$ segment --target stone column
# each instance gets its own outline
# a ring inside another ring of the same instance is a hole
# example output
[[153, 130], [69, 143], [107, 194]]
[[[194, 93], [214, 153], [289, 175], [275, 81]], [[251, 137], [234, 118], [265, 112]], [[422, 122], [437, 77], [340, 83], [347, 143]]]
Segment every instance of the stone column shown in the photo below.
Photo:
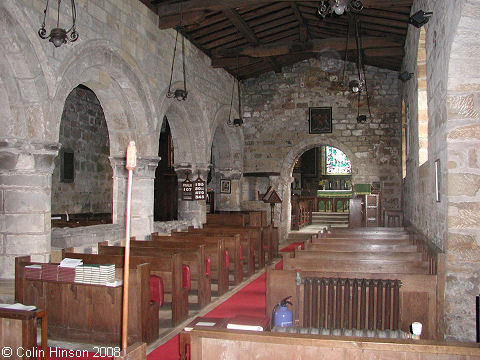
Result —
[[57, 143], [45, 142], [31, 142], [15, 139], [0, 139], [0, 278], [7, 279], [14, 279], [14, 261], [16, 256], [31, 255], [32, 260], [43, 262], [49, 261], [51, 246], [51, 189], [54, 160], [57, 155], [61, 145]]
[[[221, 169], [216, 169], [216, 177], [218, 177], [218, 189], [216, 199], [216, 209], [227, 211], [240, 211], [241, 207], [241, 198], [242, 190], [240, 181], [242, 174], [240, 170], [228, 168]], [[223, 179], [232, 181], [230, 187], [231, 191], [230, 194], [222, 194], [220, 190], [220, 183]]]
[[174, 166], [177, 175], [178, 183], [178, 219], [187, 221], [196, 227], [201, 227], [206, 221], [206, 201], [186, 201], [182, 200], [182, 184], [188, 175], [189, 180], [193, 182], [197, 179], [199, 172], [202, 179], [206, 180], [208, 173], [208, 164], [201, 166], [199, 165], [193, 168], [192, 164], [182, 163]]
[[[138, 157], [136, 163], [136, 167], [133, 173], [132, 188], [131, 217], [131, 235], [137, 237], [137, 239], [143, 239], [153, 232], [153, 212], [155, 171], [159, 161], [159, 157], [145, 158]], [[128, 172], [125, 167], [125, 157], [110, 157], [110, 161], [113, 169], [113, 223], [118, 224], [125, 225]]]

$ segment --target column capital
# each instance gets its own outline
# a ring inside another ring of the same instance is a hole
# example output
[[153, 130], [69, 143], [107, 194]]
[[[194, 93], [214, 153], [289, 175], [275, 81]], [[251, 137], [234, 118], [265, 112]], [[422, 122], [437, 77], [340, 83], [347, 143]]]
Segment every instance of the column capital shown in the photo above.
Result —
[[184, 181], [187, 177], [188, 174], [189, 179], [192, 180], [192, 164], [188, 163], [180, 163], [178, 164], [174, 164], [174, 169], [177, 175], [177, 178], [179, 183]]
[[242, 176], [242, 171], [238, 169], [228, 168], [218, 168], [214, 171], [218, 174], [223, 178], [226, 179], [235, 180], [239, 180]]
[[54, 169], [54, 161], [61, 147], [61, 143], [53, 142], [31, 141], [23, 139], [7, 138], [0, 138], [0, 171], [18, 171], [28, 173], [39, 173], [52, 174]]
[[[160, 157], [138, 157], [136, 160], [136, 166], [132, 175], [137, 178], [141, 178], [154, 179], [156, 169], [160, 160]], [[128, 177], [128, 172], [126, 168], [125, 169], [126, 160], [125, 156], [110, 156], [109, 158], [113, 171], [114, 177]]]

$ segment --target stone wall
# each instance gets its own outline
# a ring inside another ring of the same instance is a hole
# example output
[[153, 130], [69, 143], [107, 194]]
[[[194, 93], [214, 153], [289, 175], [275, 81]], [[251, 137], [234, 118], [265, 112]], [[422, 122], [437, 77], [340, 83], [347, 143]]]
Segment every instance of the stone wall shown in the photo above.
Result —
[[112, 170], [109, 160], [109, 142], [108, 131], [103, 111], [97, 98], [92, 91], [84, 87], [76, 87], [70, 94], [66, 101], [61, 123], [59, 141], [62, 145], [62, 151], [69, 150], [74, 152], [74, 182], [62, 182], [60, 178], [61, 156], [57, 157], [55, 161], [55, 168], [52, 178], [52, 214], [75, 213], [112, 213]]
[[[212, 69], [210, 59], [186, 41], [187, 101], [181, 102], [166, 97], [170, 76], [171, 59], [176, 34], [175, 30], [159, 30], [158, 16], [138, 0], [76, 1], [78, 40], [55, 49], [50, 42], [40, 39], [37, 32], [41, 24], [45, 2], [38, 0], [0, 1], [0, 93], [0, 125], [2, 131], [0, 145], [0, 278], [13, 278], [13, 258], [18, 255], [33, 254], [36, 260], [48, 260], [51, 247], [51, 231], [50, 227], [53, 162], [59, 148], [61, 120], [67, 97], [78, 85], [84, 85], [94, 92], [102, 109], [108, 129], [110, 164], [112, 171], [111, 189], [112, 199], [101, 201], [113, 204], [111, 209], [114, 225], [124, 225], [127, 176], [124, 162], [127, 145], [130, 140], [135, 140], [137, 148], [137, 167], [133, 174], [132, 235], [145, 239], [153, 230], [153, 179], [158, 160], [158, 140], [163, 117], [168, 116], [174, 142], [176, 166], [195, 174], [208, 168], [213, 134], [224, 119], [216, 116], [230, 101], [232, 77], [222, 69]], [[185, 205], [179, 200], [179, 220], [201, 225], [205, 217], [205, 203], [192, 201]], [[176, 60], [173, 77], [173, 89], [183, 80], [181, 61]], [[48, 32], [55, 23], [54, 15], [57, 4], [51, 4], [46, 26]], [[67, 15], [70, 2], [61, 2], [61, 18]], [[242, 140], [235, 153], [242, 154]], [[76, 204], [80, 212], [87, 207]]]
[[[480, 292], [479, 239], [480, 221], [478, 214], [480, 199], [478, 192], [479, 175], [478, 152], [480, 138], [477, 131], [479, 116], [478, 96], [480, 68], [477, 61], [479, 49], [478, 16], [480, 5], [477, 1], [422, 0], [413, 2], [412, 14], [420, 9], [433, 12], [433, 16], [424, 27], [426, 34], [426, 66], [428, 114], [428, 161], [418, 167], [418, 101], [416, 77], [403, 85], [410, 149], [407, 159], [407, 174], [404, 189], [406, 219], [446, 253], [446, 277], [444, 313], [446, 338], [467, 341], [475, 341], [475, 297]], [[417, 73], [417, 47], [420, 30], [410, 26], [406, 42], [406, 52], [403, 67], [406, 71]], [[436, 160], [440, 160], [440, 201], [436, 202], [434, 169]]]
[[[401, 203], [400, 179], [401, 162], [400, 139], [401, 129], [399, 85], [396, 72], [366, 66], [366, 73], [370, 99], [372, 117], [365, 123], [357, 123], [357, 97], [341, 84], [343, 68], [343, 61], [320, 57], [316, 59], [307, 60], [283, 69], [283, 73], [276, 74], [272, 72], [243, 82], [243, 107], [245, 147], [244, 164], [244, 172], [257, 172], [278, 173], [281, 177], [291, 176], [295, 160], [305, 151], [316, 146], [325, 145], [335, 146], [345, 152], [352, 162], [353, 176], [353, 183], [380, 183], [383, 196], [383, 206], [389, 208], [399, 208]], [[333, 133], [318, 135], [309, 133], [309, 107], [332, 107], [333, 119]], [[356, 77], [354, 64], [347, 63], [347, 83]], [[368, 114], [366, 97], [362, 96], [360, 114]]]

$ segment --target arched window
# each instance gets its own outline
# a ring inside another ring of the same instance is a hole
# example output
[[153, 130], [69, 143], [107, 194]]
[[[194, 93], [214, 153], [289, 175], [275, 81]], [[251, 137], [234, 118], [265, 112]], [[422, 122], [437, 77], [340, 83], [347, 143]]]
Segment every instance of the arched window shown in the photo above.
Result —
[[427, 68], [426, 63], [427, 61], [426, 46], [425, 42], [426, 36], [425, 28], [421, 27], [420, 32], [417, 54], [417, 76], [418, 98], [418, 132], [419, 150], [418, 154], [419, 158], [419, 166], [426, 162], [428, 159], [428, 125], [429, 121], [428, 116], [427, 82]]

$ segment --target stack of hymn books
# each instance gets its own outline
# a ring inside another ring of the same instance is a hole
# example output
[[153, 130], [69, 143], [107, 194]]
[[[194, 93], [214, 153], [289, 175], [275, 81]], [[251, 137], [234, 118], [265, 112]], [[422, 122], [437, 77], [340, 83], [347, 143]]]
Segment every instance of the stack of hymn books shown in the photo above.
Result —
[[28, 265], [24, 267], [24, 275], [26, 279], [35, 280], [41, 280], [42, 268], [40, 264], [31, 264], [33, 265]]
[[45, 263], [41, 265], [42, 270], [41, 275], [41, 279], [44, 280], [57, 281], [58, 279], [58, 264]]
[[75, 268], [78, 266], [82, 265], [83, 261], [80, 259], [78, 259], [64, 258], [59, 265], [58, 272], [58, 281], [70, 282], [74, 282], [75, 276]]
[[87, 265], [77, 266], [75, 269], [75, 276], [74, 278], [75, 282], [81, 283], [101, 285], [107, 285], [107, 284], [115, 281], [115, 264], [105, 264], [103, 265]]

